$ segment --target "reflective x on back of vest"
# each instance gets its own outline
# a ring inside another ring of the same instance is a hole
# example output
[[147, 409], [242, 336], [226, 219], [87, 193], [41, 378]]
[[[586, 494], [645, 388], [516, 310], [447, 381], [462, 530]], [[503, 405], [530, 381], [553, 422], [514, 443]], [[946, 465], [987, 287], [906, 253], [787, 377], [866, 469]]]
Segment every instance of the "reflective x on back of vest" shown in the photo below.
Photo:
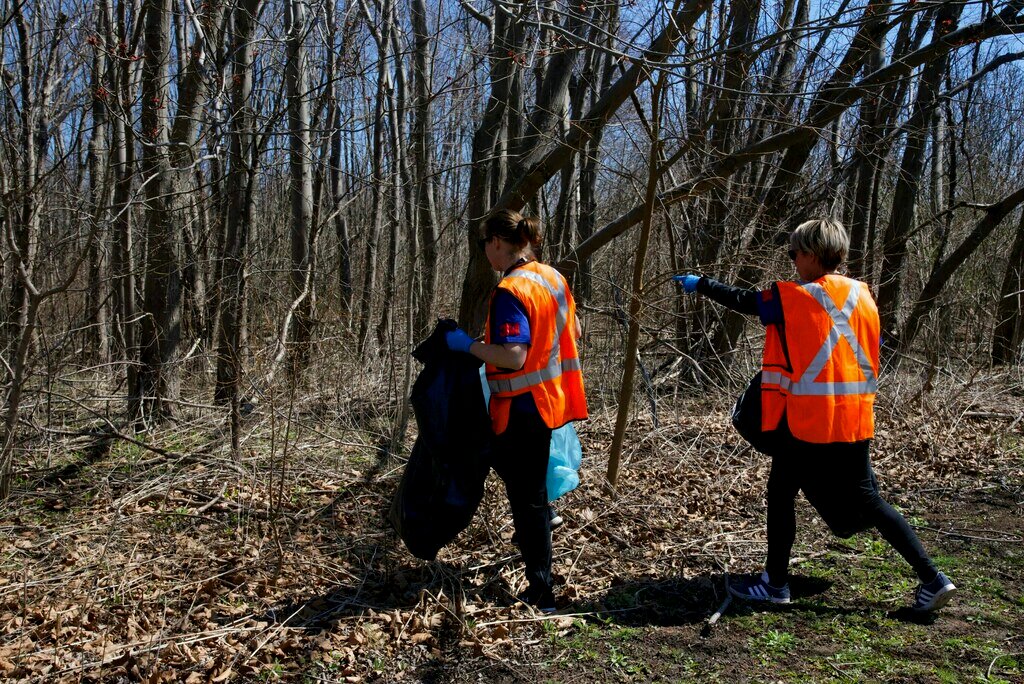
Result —
[[[793, 435], [801, 440], [814, 443], [851, 442], [871, 438], [874, 433], [873, 406], [877, 385], [878, 316], [875, 305], [863, 283], [837, 275], [827, 275], [825, 279], [805, 284], [779, 283], [785, 326], [772, 326], [766, 335], [764, 360], [762, 364], [762, 429], [775, 430], [784, 415]], [[841, 307], [833, 298], [841, 298]]]
[[[832, 322], [832, 327], [824, 342], [800, 377], [795, 379], [786, 378], [779, 384], [792, 395], [849, 395], [874, 394], [877, 390], [877, 380], [873, 366], [851, 325], [851, 317], [857, 306], [862, 288], [860, 283], [853, 280], [842, 309], [838, 309], [832, 299], [821, 285], [813, 282], [801, 285], [802, 289], [812, 296], [825, 310]], [[817, 379], [834, 354], [841, 338], [845, 339], [853, 352], [863, 379], [859, 380], [821, 381]], [[789, 388], [783, 385], [788, 382]]]

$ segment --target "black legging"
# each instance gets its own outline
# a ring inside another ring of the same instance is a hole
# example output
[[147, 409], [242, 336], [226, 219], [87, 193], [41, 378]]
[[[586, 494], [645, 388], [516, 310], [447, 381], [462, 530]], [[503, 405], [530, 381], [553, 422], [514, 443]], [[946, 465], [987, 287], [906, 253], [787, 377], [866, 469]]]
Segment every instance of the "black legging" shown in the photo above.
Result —
[[787, 436], [773, 458], [767, 489], [767, 527], [768, 549], [766, 567], [771, 585], [780, 586], [788, 582], [788, 564], [795, 537], [795, 516], [794, 503], [797, 492], [802, 489], [810, 490], [812, 504], [821, 496], [831, 499], [830, 504], [846, 507], [864, 523], [864, 528], [873, 527], [913, 568], [922, 583], [928, 583], [936, 577], [937, 569], [925, 551], [916, 535], [902, 516], [880, 497], [869, 457], [869, 440], [854, 443], [814, 444], [803, 442]]
[[551, 589], [551, 565], [552, 559], [551, 534], [546, 483], [548, 460], [550, 451], [551, 431], [536, 412], [519, 412], [513, 406], [507, 429], [495, 441], [492, 465], [504, 483], [512, 512], [517, 542], [520, 548], [531, 593], [538, 597]]

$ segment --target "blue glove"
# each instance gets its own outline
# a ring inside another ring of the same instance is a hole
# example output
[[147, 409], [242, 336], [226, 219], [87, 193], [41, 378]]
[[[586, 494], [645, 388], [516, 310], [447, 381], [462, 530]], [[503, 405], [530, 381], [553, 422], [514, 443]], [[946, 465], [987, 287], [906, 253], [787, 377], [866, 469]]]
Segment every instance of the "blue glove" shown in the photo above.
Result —
[[700, 276], [689, 274], [685, 274], [683, 275], [679, 275], [673, 276], [673, 280], [680, 284], [684, 292], [688, 294], [692, 294], [696, 291], [697, 285], [700, 279]]
[[475, 340], [468, 335], [462, 328], [457, 328], [450, 332], [446, 333], [446, 342], [449, 349], [453, 351], [468, 353]]

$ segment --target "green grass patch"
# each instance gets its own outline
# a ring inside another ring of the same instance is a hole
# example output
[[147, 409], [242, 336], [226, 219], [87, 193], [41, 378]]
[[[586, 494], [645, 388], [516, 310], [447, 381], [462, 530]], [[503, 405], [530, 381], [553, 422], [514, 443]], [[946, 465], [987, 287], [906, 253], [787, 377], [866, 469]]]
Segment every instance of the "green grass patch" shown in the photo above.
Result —
[[800, 640], [790, 632], [774, 629], [770, 629], [749, 638], [748, 645], [752, 654], [766, 664], [779, 660], [796, 649]]

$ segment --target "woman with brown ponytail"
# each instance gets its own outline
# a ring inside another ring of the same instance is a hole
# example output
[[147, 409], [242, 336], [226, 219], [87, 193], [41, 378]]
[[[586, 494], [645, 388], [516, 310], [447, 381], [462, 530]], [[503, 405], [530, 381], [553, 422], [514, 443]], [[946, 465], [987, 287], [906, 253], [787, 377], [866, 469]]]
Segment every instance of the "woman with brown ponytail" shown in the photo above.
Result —
[[460, 328], [446, 335], [450, 350], [469, 353], [485, 362], [490, 395], [490, 413], [495, 442], [493, 466], [504, 483], [513, 515], [517, 541], [525, 564], [528, 589], [518, 597], [543, 612], [555, 611], [551, 574], [551, 536], [546, 481], [551, 432], [573, 420], [584, 419], [588, 416], [577, 347], [580, 328], [568, 282], [554, 269], [536, 260], [542, 240], [539, 219], [503, 209], [493, 213], [483, 222], [480, 244], [492, 267], [503, 275], [490, 298], [484, 341], [476, 341]]

